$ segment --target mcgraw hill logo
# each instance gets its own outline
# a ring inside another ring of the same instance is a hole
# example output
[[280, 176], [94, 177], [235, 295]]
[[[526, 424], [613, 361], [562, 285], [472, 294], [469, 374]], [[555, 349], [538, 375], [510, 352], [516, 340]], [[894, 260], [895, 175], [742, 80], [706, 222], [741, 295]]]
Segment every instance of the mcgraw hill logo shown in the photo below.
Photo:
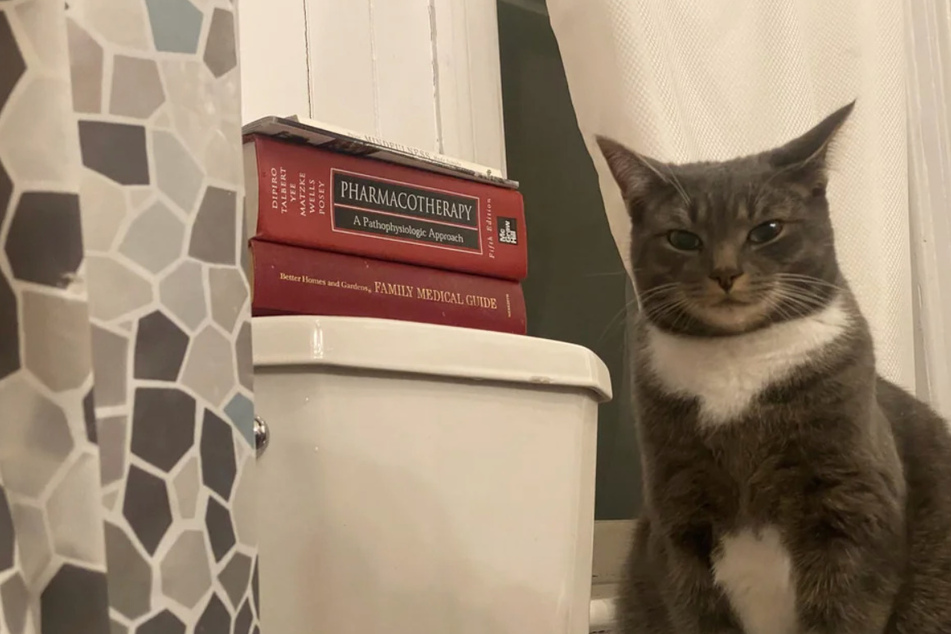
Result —
[[517, 220], [513, 218], [498, 217], [498, 239], [501, 244], [518, 245], [517, 224]]

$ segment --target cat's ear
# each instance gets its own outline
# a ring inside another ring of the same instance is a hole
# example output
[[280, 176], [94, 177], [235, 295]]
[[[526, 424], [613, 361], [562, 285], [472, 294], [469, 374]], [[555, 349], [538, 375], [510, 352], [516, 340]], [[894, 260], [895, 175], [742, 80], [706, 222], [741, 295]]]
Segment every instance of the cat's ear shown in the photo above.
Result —
[[786, 173], [801, 184], [809, 187], [817, 194], [824, 194], [827, 177], [827, 158], [829, 149], [835, 140], [838, 132], [845, 123], [855, 106], [855, 99], [829, 115], [814, 127], [799, 137], [768, 153], [769, 164], [776, 169]]
[[598, 135], [596, 140], [608, 164], [613, 176], [621, 190], [625, 201], [629, 203], [642, 198], [649, 192], [657, 187], [669, 184], [669, 180], [664, 174], [664, 166], [660, 162], [632, 151], [623, 145], [612, 139]]

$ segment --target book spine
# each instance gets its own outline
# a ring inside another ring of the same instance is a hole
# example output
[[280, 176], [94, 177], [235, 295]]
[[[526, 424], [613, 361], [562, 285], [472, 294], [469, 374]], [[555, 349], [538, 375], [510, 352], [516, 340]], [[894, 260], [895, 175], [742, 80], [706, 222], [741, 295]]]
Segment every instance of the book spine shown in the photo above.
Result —
[[521, 287], [518, 282], [472, 275], [255, 240], [251, 240], [252, 314], [256, 316], [297, 314], [384, 318], [521, 334], [526, 334], [526, 311]]
[[518, 191], [455, 178], [377, 160], [343, 154], [255, 135], [248, 142], [253, 144], [254, 174], [257, 194], [247, 197], [246, 204], [255, 206], [248, 214], [255, 227], [254, 237], [276, 242], [519, 281], [527, 275], [527, 253], [523, 200]]

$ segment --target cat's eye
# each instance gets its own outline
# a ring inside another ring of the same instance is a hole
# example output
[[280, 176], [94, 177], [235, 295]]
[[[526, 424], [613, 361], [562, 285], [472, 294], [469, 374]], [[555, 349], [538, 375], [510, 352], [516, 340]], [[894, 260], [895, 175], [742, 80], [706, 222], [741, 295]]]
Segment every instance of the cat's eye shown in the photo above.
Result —
[[755, 227], [749, 232], [748, 237], [749, 242], [756, 244], [765, 244], [777, 238], [783, 230], [783, 222], [776, 220], [772, 220], [761, 224]]
[[696, 251], [700, 249], [702, 245], [702, 240], [696, 234], [682, 230], [670, 230], [667, 235], [668, 242], [676, 249], [683, 251]]

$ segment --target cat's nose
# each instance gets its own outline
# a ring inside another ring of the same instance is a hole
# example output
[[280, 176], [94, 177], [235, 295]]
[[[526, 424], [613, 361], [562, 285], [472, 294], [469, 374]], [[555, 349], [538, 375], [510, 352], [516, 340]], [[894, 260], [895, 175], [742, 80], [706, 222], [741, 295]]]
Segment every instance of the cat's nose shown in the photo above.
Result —
[[725, 268], [723, 269], [716, 269], [711, 273], [710, 278], [718, 283], [718, 284], [725, 292], [729, 292], [732, 288], [736, 279], [744, 273], [738, 269], [732, 268]]

